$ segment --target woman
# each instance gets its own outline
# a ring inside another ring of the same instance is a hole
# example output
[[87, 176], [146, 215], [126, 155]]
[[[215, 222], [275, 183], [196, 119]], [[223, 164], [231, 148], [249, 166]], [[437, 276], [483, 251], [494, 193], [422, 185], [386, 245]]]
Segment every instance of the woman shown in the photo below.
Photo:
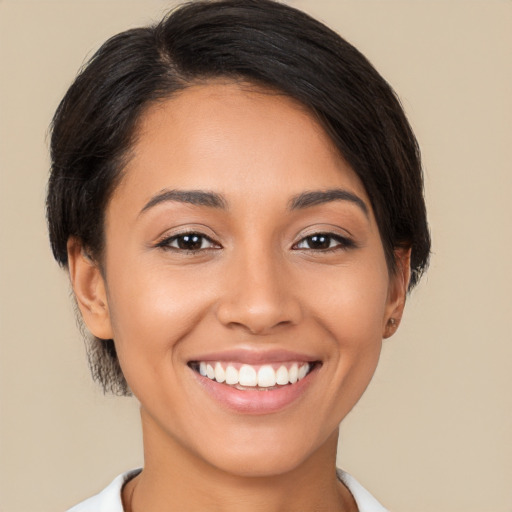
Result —
[[359, 52], [326, 27], [293, 8], [267, 0], [230, 0], [185, 4], [154, 27], [130, 30], [108, 40], [76, 78], [55, 114], [52, 138], [52, 170], [47, 199], [50, 236], [56, 261], [67, 268], [82, 318], [92, 335], [88, 348], [93, 376], [110, 392], [135, 395], [141, 405], [145, 460], [144, 468], [121, 475], [106, 490], [71, 510], [76, 511], [254, 510], [357, 511], [385, 510], [350, 476], [334, 467], [339, 425], [367, 387], [378, 361], [382, 339], [393, 334], [400, 323], [407, 290], [416, 284], [427, 263], [430, 245], [422, 193], [422, 176], [417, 144], [394, 92]]

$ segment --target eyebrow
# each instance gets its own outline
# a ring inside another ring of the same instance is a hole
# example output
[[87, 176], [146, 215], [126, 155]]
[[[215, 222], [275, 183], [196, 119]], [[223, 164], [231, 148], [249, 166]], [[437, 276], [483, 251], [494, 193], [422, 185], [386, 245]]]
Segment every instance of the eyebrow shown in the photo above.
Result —
[[140, 213], [141, 214], [161, 203], [170, 201], [190, 204], [200, 206], [204, 206], [214, 208], [227, 209], [227, 204], [224, 198], [220, 195], [214, 192], [197, 190], [168, 190], [166, 189], [151, 198], [142, 209]]
[[[168, 190], [166, 189], [151, 198], [142, 209], [140, 213], [141, 214], [161, 203], [171, 201], [222, 209], [227, 209], [227, 202], [221, 195], [211, 191], [193, 190]], [[312, 191], [304, 192], [292, 198], [289, 202], [289, 209], [294, 210], [303, 209], [325, 203], [336, 201], [348, 201], [353, 203], [359, 207], [367, 217], [368, 215], [368, 208], [365, 202], [359, 197], [353, 193], [343, 189], [331, 189], [323, 191]]]
[[343, 189], [330, 189], [323, 191], [310, 191], [302, 193], [292, 198], [289, 204], [289, 209], [292, 210], [302, 209], [334, 201], [348, 201], [358, 206], [368, 218], [369, 213], [369, 209], [365, 202], [359, 197], [353, 193]]

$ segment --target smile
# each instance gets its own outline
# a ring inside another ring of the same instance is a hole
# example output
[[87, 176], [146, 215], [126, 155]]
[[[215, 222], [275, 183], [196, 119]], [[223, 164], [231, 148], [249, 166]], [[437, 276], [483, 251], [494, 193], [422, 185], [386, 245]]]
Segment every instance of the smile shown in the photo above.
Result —
[[320, 369], [323, 365], [322, 361], [308, 355], [281, 350], [263, 351], [231, 350], [207, 355], [201, 355], [189, 361], [187, 365], [191, 370], [200, 388], [223, 409], [239, 414], [260, 415], [275, 413], [286, 409], [301, 401], [318, 377]]
[[278, 387], [296, 383], [306, 377], [313, 367], [315, 363], [303, 362], [291, 362], [275, 364], [269, 364], [255, 365], [236, 363], [231, 363], [216, 361], [199, 361], [191, 364], [191, 367], [201, 375], [211, 380], [231, 386], [241, 390], [248, 389], [258, 389], [267, 390], [274, 389]]

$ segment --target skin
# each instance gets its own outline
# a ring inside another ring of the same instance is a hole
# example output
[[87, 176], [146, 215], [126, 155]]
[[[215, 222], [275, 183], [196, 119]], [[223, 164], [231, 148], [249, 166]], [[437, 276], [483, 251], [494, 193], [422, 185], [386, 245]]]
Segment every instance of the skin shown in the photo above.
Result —
[[[328, 136], [308, 111], [288, 97], [248, 85], [218, 82], [194, 86], [149, 108], [141, 120], [132, 156], [106, 210], [106, 249], [100, 264], [89, 258], [78, 240], [71, 239], [68, 245], [70, 278], [85, 321], [94, 336], [114, 339], [125, 377], [141, 405], [145, 455], [144, 472], [124, 487], [123, 496], [126, 511], [198, 510], [223, 511], [342, 510], [357, 510], [349, 491], [337, 480], [334, 472], [339, 423], [358, 401], [376, 369], [383, 338], [393, 333], [402, 315], [408, 278], [408, 251], [397, 251], [398, 273], [389, 274], [377, 225], [364, 186], [333, 146]], [[244, 414], [222, 406], [208, 395], [187, 363], [199, 354], [236, 348], [258, 352], [276, 349], [293, 350], [321, 361], [299, 399], [271, 414]], [[223, 208], [171, 200], [157, 202], [153, 199], [167, 190], [199, 190], [217, 193], [225, 204]], [[290, 210], [290, 202], [301, 193], [339, 189], [358, 197], [365, 207], [351, 200], [338, 199]], [[183, 230], [204, 235], [197, 250], [189, 251], [178, 248]], [[327, 250], [311, 244], [312, 234], [327, 233]]]

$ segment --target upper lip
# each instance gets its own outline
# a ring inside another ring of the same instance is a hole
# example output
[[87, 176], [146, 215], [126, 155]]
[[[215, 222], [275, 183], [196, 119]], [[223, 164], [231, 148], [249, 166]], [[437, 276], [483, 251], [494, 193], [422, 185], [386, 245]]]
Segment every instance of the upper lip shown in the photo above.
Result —
[[311, 362], [318, 361], [318, 358], [310, 355], [287, 350], [275, 349], [268, 350], [244, 349], [232, 349], [224, 351], [204, 353], [189, 359], [189, 362], [204, 361], [204, 362], [213, 361], [238, 362], [253, 365], [268, 363], [275, 363], [295, 361], [298, 362]]

